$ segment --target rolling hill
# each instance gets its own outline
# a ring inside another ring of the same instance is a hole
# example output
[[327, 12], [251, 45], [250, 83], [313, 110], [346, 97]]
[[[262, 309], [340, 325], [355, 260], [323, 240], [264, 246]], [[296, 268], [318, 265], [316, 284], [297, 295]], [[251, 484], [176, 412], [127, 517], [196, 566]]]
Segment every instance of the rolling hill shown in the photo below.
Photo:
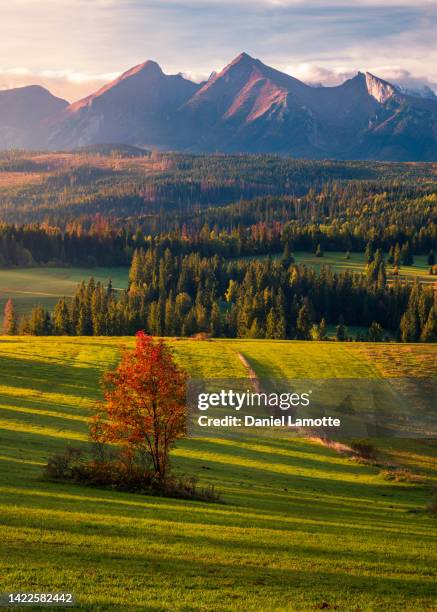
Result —
[[[18, 338], [0, 338], [0, 498], [2, 554], [0, 562], [3, 590], [69, 591], [75, 594], [80, 610], [103, 610], [123, 607], [153, 610], [311, 610], [315, 609], [364, 610], [432, 610], [436, 601], [436, 551], [437, 525], [424, 509], [430, 498], [429, 485], [436, 482], [437, 449], [432, 441], [379, 441], [385, 457], [423, 476], [426, 485], [386, 480], [379, 467], [354, 462], [323, 446], [303, 439], [293, 441], [258, 438], [247, 440], [198, 439], [181, 441], [173, 453], [174, 468], [180, 473], [196, 474], [202, 483], [214, 483], [223, 494], [224, 503], [216, 504], [151, 497], [49, 482], [42, 479], [42, 468], [49, 455], [71, 445], [87, 444], [87, 419], [99, 394], [98, 380], [103, 370], [115, 364], [121, 347], [132, 343], [132, 338]], [[236, 354], [243, 353], [261, 375], [361, 377], [425, 374], [435, 363], [435, 346], [245, 341], [213, 341], [172, 340], [176, 358], [194, 376], [245, 376], [244, 368]]]

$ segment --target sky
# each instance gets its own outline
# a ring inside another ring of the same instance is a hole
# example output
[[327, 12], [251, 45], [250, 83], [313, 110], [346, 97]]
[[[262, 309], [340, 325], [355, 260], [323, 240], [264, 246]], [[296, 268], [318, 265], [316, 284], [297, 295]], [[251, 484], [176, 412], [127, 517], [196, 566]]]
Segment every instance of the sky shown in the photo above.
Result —
[[328, 85], [338, 84], [358, 71], [369, 71], [381, 77], [408, 87], [431, 86], [437, 93], [437, 0], [112, 0], [0, 0], [0, 89], [36, 84], [43, 85], [55, 94], [72, 101], [85, 96], [131, 67], [148, 59], [156, 60], [167, 74], [183, 73], [194, 80], [200, 81], [222, 68], [243, 51], [306, 82]]

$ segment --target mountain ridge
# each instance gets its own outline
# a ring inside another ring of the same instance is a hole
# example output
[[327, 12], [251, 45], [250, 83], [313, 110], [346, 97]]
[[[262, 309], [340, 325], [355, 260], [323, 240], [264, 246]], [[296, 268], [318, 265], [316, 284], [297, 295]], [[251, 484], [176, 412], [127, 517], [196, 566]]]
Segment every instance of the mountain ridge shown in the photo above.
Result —
[[[271, 67], [243, 52], [220, 71], [212, 74], [206, 82], [197, 84], [179, 74], [167, 76], [156, 61], [148, 60], [131, 68], [92, 94], [71, 104], [54, 97], [47, 91], [38, 103], [38, 113], [27, 112], [33, 119], [28, 121], [18, 113], [14, 124], [14, 108], [6, 108], [7, 92], [0, 92], [0, 148], [19, 146], [33, 148], [68, 149], [97, 144], [120, 143], [147, 148], [184, 150], [198, 153], [219, 151], [223, 152], [274, 153], [308, 158], [367, 159], [402, 161], [437, 161], [437, 101], [427, 92], [416, 96], [412, 90], [405, 90], [368, 72], [360, 72], [340, 85], [329, 87], [314, 87]], [[22, 107], [29, 107], [36, 94], [22, 92], [27, 101]]]

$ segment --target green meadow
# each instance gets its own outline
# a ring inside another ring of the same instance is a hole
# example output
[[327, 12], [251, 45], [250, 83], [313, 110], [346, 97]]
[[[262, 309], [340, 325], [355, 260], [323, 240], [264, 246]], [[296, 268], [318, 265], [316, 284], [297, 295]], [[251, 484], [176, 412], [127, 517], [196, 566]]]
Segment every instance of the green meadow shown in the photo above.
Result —
[[[356, 611], [437, 610], [437, 519], [426, 512], [432, 486], [437, 484], [437, 443], [429, 441], [379, 441], [383, 457], [420, 475], [423, 483], [387, 481], [378, 467], [353, 461], [320, 444], [303, 439], [194, 439], [181, 441], [171, 454], [175, 472], [198, 475], [201, 483], [215, 484], [222, 494], [223, 503], [217, 504], [144, 496], [45, 481], [41, 473], [48, 456], [68, 445], [87, 445], [87, 420], [100, 393], [98, 382], [104, 370], [116, 364], [121, 346], [132, 346], [133, 338], [87, 338], [1, 337], [0, 342], [0, 570], [2, 591], [72, 591], [83, 610], [254, 610], [303, 610], [330, 609]], [[243, 377], [248, 374], [238, 354], [242, 354], [259, 376], [288, 377], [368, 377], [436, 375], [437, 345], [417, 345], [228, 340], [204, 341], [171, 339], [176, 359], [195, 377]]]
[[[0, 270], [0, 310], [2, 311], [7, 298], [12, 298], [19, 313], [23, 314], [30, 311], [35, 304], [41, 305], [48, 310], [52, 310], [58, 299], [62, 296], [73, 296], [78, 283], [83, 280], [87, 280], [92, 276], [97, 281], [107, 284], [110, 278], [115, 289], [125, 289], [128, 285], [128, 268], [119, 267], [105, 268], [101, 267], [91, 268], [67, 267], [62, 268], [50, 267], [24, 268], [4, 269]], [[303, 264], [319, 270], [322, 265], [329, 265], [334, 272], [364, 273], [365, 269], [364, 253], [351, 253], [350, 259], [346, 259], [345, 253], [339, 252], [330, 252], [319, 258], [309, 252], [295, 252], [294, 256], [297, 264]], [[415, 264], [411, 266], [400, 266], [400, 276], [410, 279], [418, 278], [422, 282], [433, 282], [435, 277], [429, 275], [425, 256], [415, 256]], [[390, 278], [390, 267], [388, 267], [388, 277]]]
[[31, 310], [34, 305], [40, 305], [51, 311], [61, 296], [72, 296], [81, 280], [88, 280], [91, 276], [106, 285], [111, 278], [115, 289], [123, 289], [127, 287], [128, 279], [128, 268], [84, 268], [72, 267], [58, 268], [41, 267], [37, 268], [0, 269], [0, 308], [3, 312], [4, 304], [8, 298], [12, 298], [19, 313], [23, 314]]
[[[341, 273], [347, 271], [354, 274], [365, 273], [366, 263], [364, 253], [351, 252], [348, 259], [345, 252], [337, 251], [333, 251], [325, 252], [323, 257], [318, 257], [313, 253], [305, 251], [297, 251], [293, 253], [295, 264], [313, 267], [318, 271], [323, 266], [329, 266], [333, 272]], [[436, 277], [429, 275], [429, 267], [426, 256], [414, 256], [414, 266], [399, 266], [399, 275], [403, 278], [413, 280], [417, 278], [422, 282], [434, 282]], [[391, 265], [387, 264], [387, 276], [389, 280], [393, 277]], [[242, 259], [264, 259], [268, 256], [252, 256]], [[279, 254], [274, 257], [279, 258]]]

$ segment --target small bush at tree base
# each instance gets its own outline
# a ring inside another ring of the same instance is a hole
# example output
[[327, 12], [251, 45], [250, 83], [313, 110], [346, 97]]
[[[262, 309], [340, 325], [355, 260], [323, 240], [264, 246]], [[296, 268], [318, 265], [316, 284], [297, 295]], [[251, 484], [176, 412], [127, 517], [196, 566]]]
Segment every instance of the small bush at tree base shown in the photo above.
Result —
[[45, 467], [45, 474], [48, 479], [53, 480], [67, 480], [73, 478], [75, 470], [79, 466], [83, 459], [83, 453], [81, 449], [68, 446], [64, 453], [58, 453], [53, 455], [49, 458], [46, 466]]
[[122, 451], [106, 450], [104, 454], [108, 458], [102, 459], [102, 453], [100, 448], [96, 457], [90, 458], [81, 449], [68, 447], [64, 453], [56, 454], [49, 458], [45, 470], [45, 475], [49, 480], [60, 481], [71, 480], [78, 484], [100, 488], [109, 488], [120, 491], [185, 499], [213, 502], [218, 502], [222, 499], [213, 484], [203, 487], [198, 487], [198, 480], [192, 476], [177, 476], [167, 475], [165, 479], [157, 479], [154, 470], [147, 467], [141, 457], [131, 457]]

